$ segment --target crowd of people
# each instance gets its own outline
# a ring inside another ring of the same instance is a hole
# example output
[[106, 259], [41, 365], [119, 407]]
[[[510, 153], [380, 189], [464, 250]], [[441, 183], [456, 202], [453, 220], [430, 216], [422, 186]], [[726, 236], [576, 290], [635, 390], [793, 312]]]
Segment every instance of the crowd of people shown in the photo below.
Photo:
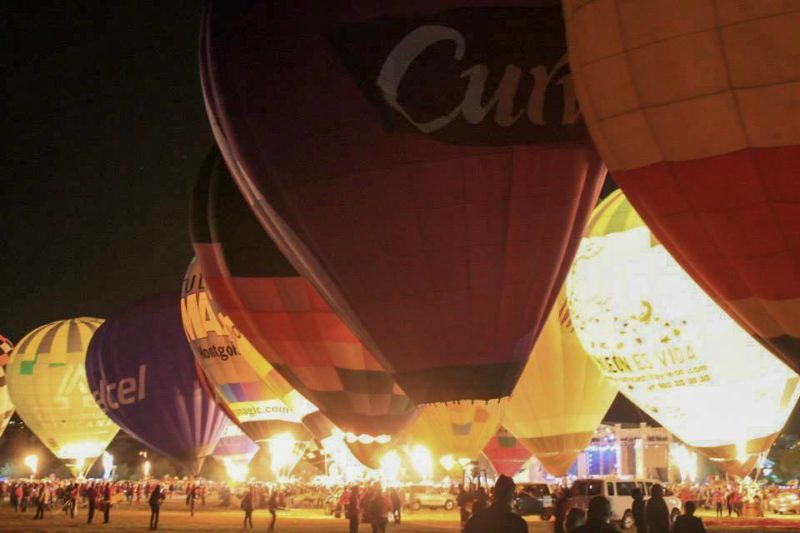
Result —
[[[413, 494], [408, 488], [384, 487], [377, 482], [352, 485], [337, 489], [318, 486], [289, 485], [280, 487], [260, 483], [232, 485], [218, 482], [168, 479], [162, 480], [132, 481], [21, 480], [0, 482], [0, 502], [8, 502], [15, 512], [32, 512], [32, 520], [44, 520], [46, 513], [60, 512], [73, 519], [80, 509], [88, 524], [94, 521], [109, 523], [114, 505], [144, 504], [150, 507], [150, 530], [158, 529], [161, 506], [167, 500], [184, 498], [188, 513], [193, 516], [197, 506], [205, 506], [210, 495], [214, 495], [213, 505], [229, 509], [239, 507], [244, 513], [243, 528], [253, 528], [253, 512], [262, 508], [270, 513], [269, 531], [274, 530], [279, 510], [308, 502], [316, 508], [327, 504], [331, 513], [345, 518], [352, 533], [362, 525], [370, 525], [373, 533], [385, 533], [390, 522], [401, 523], [404, 508], [413, 508]], [[684, 514], [672, 522], [661, 485], [652, 486], [648, 500], [640, 488], [633, 491], [632, 517], [638, 533], [701, 533], [705, 531], [702, 520], [694, 514], [698, 508], [713, 509], [718, 517], [742, 516], [747, 511], [763, 517], [768, 500], [780, 494], [778, 487], [726, 480], [708, 484], [670, 486], [672, 493], [682, 501]], [[526, 522], [511, 511], [515, 493], [514, 481], [501, 475], [494, 486], [479, 485], [451, 486], [450, 493], [459, 511], [463, 532], [468, 533], [480, 531], [528, 531], [520, 528]], [[608, 524], [611, 515], [610, 503], [600, 495], [592, 499], [587, 509], [570, 508], [567, 491], [557, 490], [554, 494], [555, 533], [602, 533], [615, 530]]]

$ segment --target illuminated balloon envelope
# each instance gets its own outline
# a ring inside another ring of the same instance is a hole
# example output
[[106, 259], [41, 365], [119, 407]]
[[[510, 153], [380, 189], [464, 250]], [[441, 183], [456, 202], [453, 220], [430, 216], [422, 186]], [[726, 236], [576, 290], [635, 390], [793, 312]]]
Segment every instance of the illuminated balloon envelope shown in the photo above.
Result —
[[569, 52], [581, 108], [596, 144], [620, 186], [661, 243], [698, 284], [749, 333], [764, 344], [796, 371], [800, 371], [800, 127], [798, 48], [800, 13], [795, 2], [688, 0], [679, 2], [563, 1], [570, 46]]
[[0, 437], [3, 434], [14, 412], [13, 405], [11, 401], [7, 386], [5, 369], [14, 346], [12, 342], [0, 334]]
[[740, 465], [768, 449], [788, 418], [800, 395], [800, 377], [743, 330], [689, 277], [644, 224], [622, 193], [617, 190], [598, 206], [594, 213], [567, 282], [567, 295], [572, 322], [583, 346], [606, 376], [635, 404], [682, 440], [725, 466], [737, 461]]
[[212, 457], [221, 461], [228, 458], [240, 460], [247, 464], [259, 450], [258, 444], [253, 441], [234, 424], [231, 422], [225, 427], [217, 444], [212, 453]]
[[520, 471], [528, 461], [532, 454], [526, 447], [521, 444], [519, 440], [506, 429], [501, 427], [485, 446], [483, 453], [490, 462], [498, 475], [504, 475], [512, 477]]
[[420, 414], [405, 433], [409, 444], [420, 444], [428, 448], [436, 460], [442, 463], [448, 471], [451, 467], [448, 463], [459, 463], [464, 465], [476, 459], [487, 443], [495, 434], [499, 428], [507, 400], [486, 402], [457, 402], [446, 404], [433, 404], [420, 407]]
[[260, 447], [254, 442], [237, 426], [230, 421], [223, 431], [221, 436], [211, 456], [224, 465], [229, 476], [235, 481], [242, 482], [247, 479], [248, 465]]
[[261, 228], [229, 175], [224, 163], [218, 157], [200, 177], [195, 191], [192, 236], [196, 255], [204, 275], [203, 279], [219, 310], [229, 316], [243, 336], [301, 395], [311, 401], [327, 418], [344, 432], [359, 437], [353, 452], [366, 464], [377, 464], [387, 437], [398, 434], [415, 415], [415, 407], [394, 381], [307, 281], [296, 272]]
[[213, 398], [201, 386], [197, 374], [194, 357], [183, 332], [178, 297], [169, 295], [152, 298], [139, 303], [109, 319], [97, 332], [90, 345], [86, 363], [86, 372], [91, 390], [99, 406], [129, 434], [147, 446], [188, 466], [197, 475], [206, 457], [212, 453], [228, 420]]
[[[213, 390], [237, 425], [254, 441], [260, 442], [288, 432], [297, 440], [308, 440], [312, 438], [302, 424], [301, 419], [316, 408], [307, 401], [303, 402], [288, 396], [297, 394], [274, 370], [241, 334], [228, 317], [218, 309], [205, 287], [203, 276], [198, 262], [194, 260], [190, 264], [184, 280], [180, 304], [184, 331], [197, 361]], [[286, 404], [287, 400], [303, 409], [297, 412]]]
[[21, 419], [55, 456], [63, 461], [75, 477], [82, 478], [118, 432], [119, 427], [96, 405], [88, 386], [84, 365], [90, 340], [103, 322], [98, 318], [81, 317], [52, 322], [30, 332], [20, 341], [12, 353], [6, 368], [8, 391]]
[[556, 477], [565, 476], [583, 449], [590, 444], [593, 435], [618, 393], [615, 384], [603, 376], [583, 348], [571, 322], [563, 291], [544, 326], [521, 378], [508, 402], [504, 424], [540, 461], [547, 472]]
[[548, 7], [508, 6], [508, 2], [434, 1], [355, 6], [348, 2], [211, 2], [206, 12], [200, 50], [201, 77], [212, 129], [234, 176], [262, 224], [296, 268], [318, 291], [319, 306], [330, 306], [416, 403], [498, 398], [510, 395], [564, 278], [605, 173], [579, 115], [569, 72], [560, 6], [552, 1]]

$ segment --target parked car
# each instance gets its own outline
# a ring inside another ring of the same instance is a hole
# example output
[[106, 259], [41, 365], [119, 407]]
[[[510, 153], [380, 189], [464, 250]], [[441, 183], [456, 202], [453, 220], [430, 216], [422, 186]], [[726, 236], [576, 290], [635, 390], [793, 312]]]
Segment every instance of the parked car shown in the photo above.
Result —
[[419, 486], [410, 488], [410, 505], [413, 510], [418, 510], [424, 507], [431, 509], [443, 508], [448, 511], [454, 509], [456, 502], [456, 496], [445, 489], [431, 486]]
[[518, 491], [512, 504], [512, 510], [520, 516], [537, 515], [543, 520], [548, 520], [553, 516], [554, 508], [552, 495], [549, 485], [542, 483], [524, 484]]
[[785, 492], [778, 494], [769, 500], [768, 505], [769, 510], [775, 513], [780, 514], [792, 513], [797, 514], [800, 510], [800, 496], [792, 492]]
[[[622, 529], [630, 529], [634, 524], [633, 516], [631, 510], [633, 500], [632, 495], [634, 488], [641, 488], [646, 498], [650, 497], [650, 491], [653, 485], [662, 483], [658, 480], [644, 479], [633, 479], [625, 480], [596, 478], [598, 479], [581, 479], [575, 480], [569, 490], [569, 496], [567, 502], [567, 510], [575, 507], [588, 511], [588, 504], [592, 497], [602, 495], [610, 501], [612, 512], [611, 521], [618, 524]], [[665, 488], [665, 500], [670, 513], [671, 523], [681, 514], [681, 501]]]

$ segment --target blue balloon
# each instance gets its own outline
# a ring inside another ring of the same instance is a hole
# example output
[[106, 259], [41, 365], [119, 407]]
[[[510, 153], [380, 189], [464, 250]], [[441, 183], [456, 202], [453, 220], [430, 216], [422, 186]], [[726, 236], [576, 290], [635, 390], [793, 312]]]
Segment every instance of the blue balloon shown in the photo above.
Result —
[[227, 423], [227, 417], [200, 384], [193, 354], [184, 334], [179, 307], [179, 299], [177, 295], [155, 297], [139, 303], [109, 319], [97, 330], [90, 343], [85, 365], [88, 382], [94, 398], [107, 415], [128, 433], [148, 447], [187, 465], [197, 475], [206, 457], [211, 455]]

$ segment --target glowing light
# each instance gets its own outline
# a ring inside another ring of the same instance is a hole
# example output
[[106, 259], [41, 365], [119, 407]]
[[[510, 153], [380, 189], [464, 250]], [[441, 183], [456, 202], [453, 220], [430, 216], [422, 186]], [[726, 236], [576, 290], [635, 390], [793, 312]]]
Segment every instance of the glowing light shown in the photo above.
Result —
[[248, 471], [248, 464], [240, 461], [236, 461], [229, 457], [224, 457], [223, 461], [227, 474], [232, 481], [239, 482], [243, 482], [247, 479]]
[[396, 451], [390, 451], [381, 458], [380, 465], [381, 477], [383, 481], [396, 481], [400, 474], [402, 463], [400, 456]]
[[31, 470], [32, 477], [35, 477], [38, 471], [38, 456], [34, 454], [30, 454], [23, 459], [24, 464]]
[[145, 479], [149, 478], [151, 473], [151, 464], [149, 460], [146, 460], [143, 464], [143, 474]]
[[107, 452], [103, 452], [102, 459], [102, 464], [104, 472], [102, 477], [106, 480], [110, 479], [112, 475], [113, 469], [115, 468], [113, 455], [112, 455]]
[[287, 432], [276, 436], [268, 441], [268, 444], [271, 457], [271, 469], [278, 478], [283, 478], [288, 477], [305, 452], [308, 443], [295, 440], [291, 434]]
[[693, 482], [697, 479], [698, 465], [697, 454], [680, 444], [672, 444], [669, 451], [670, 457], [670, 461], [677, 466], [683, 482]]
[[745, 441], [741, 441], [736, 443], [736, 460], [743, 464], [748, 460], [749, 456], [747, 452], [747, 445]]
[[60, 447], [56, 455], [61, 459], [83, 459], [83, 460], [96, 458], [102, 455], [105, 448], [104, 444], [97, 442], [79, 442], [66, 445]]
[[423, 480], [430, 480], [433, 472], [433, 459], [429, 450], [424, 445], [415, 445], [412, 449], [410, 455], [413, 469], [421, 476]]
[[[734, 444], [760, 438], [766, 447], [784, 425], [800, 395], [800, 378], [737, 325], [683, 270], [645, 226], [619, 193], [615, 193], [597, 208], [589, 229], [589, 236], [583, 239], [567, 281], [567, 296], [571, 319], [582, 344], [603, 373], [633, 402], [686, 443], [701, 450], [707, 448], [710, 457], [719, 450]], [[726, 403], [724, 409], [704, 409], [722, 400]]]
[[456, 463], [454, 457], [451, 455], [446, 455], [441, 457], [439, 461], [443, 468], [448, 471], [452, 470]]
[[458, 463], [464, 468], [471, 463], [471, 460], [469, 458], [463, 457], [458, 459]]
[[344, 438], [347, 442], [352, 444], [357, 442], [363, 444], [373, 444], [371, 443], [385, 444], [391, 441], [391, 436], [385, 434], [374, 436], [366, 434], [356, 435], [350, 432], [346, 432], [348, 433], [344, 433]]

